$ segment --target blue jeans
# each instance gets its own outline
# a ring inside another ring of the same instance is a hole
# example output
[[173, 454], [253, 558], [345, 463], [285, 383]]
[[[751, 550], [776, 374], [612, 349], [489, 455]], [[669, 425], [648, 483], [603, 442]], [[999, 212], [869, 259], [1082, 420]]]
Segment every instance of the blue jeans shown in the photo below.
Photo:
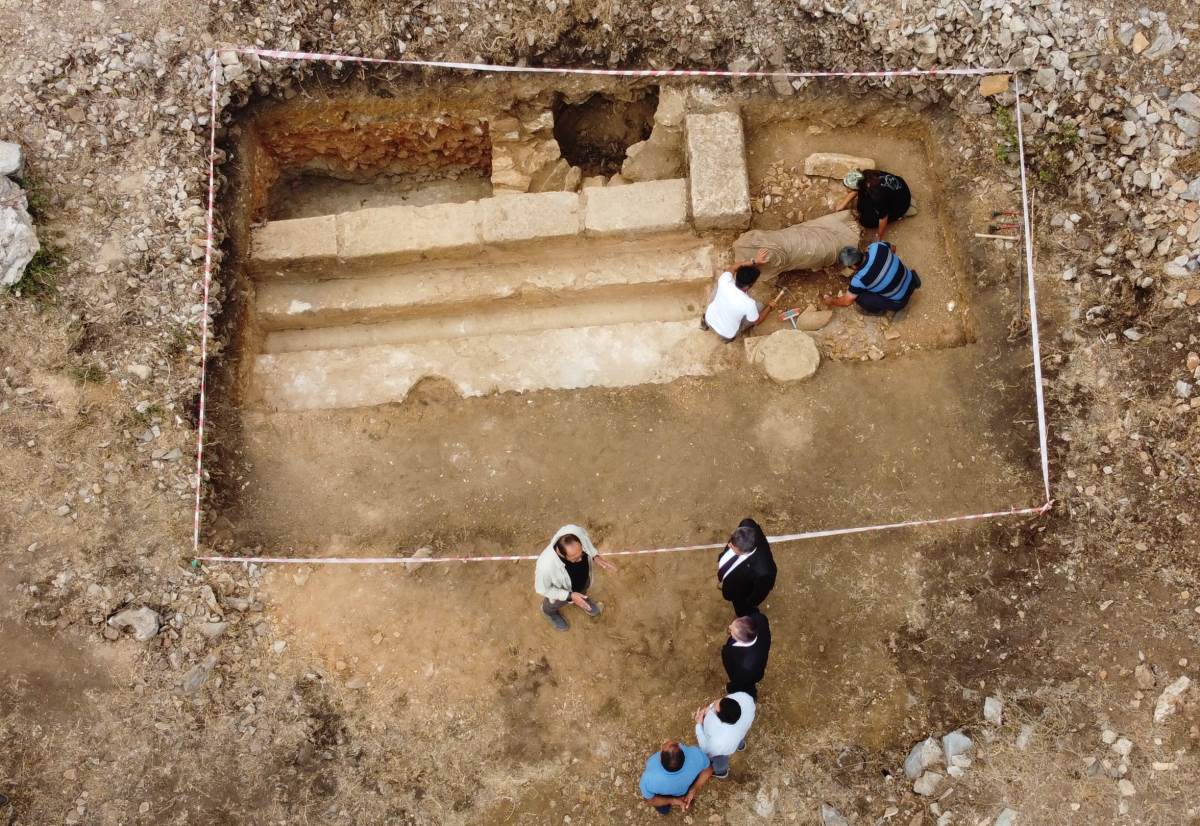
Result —
[[658, 806], [654, 807], [657, 812], [661, 815], [667, 815], [671, 813], [672, 806], [668, 805]]
[[[730, 758], [733, 755], [712, 755], [710, 758], [710, 764], [715, 776], [721, 776], [727, 774], [729, 770]], [[744, 739], [739, 746], [740, 751], [745, 745]]]

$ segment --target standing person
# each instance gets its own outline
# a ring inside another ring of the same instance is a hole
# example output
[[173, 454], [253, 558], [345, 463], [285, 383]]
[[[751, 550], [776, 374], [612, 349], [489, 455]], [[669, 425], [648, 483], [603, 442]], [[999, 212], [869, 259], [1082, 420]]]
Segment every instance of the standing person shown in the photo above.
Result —
[[[700, 325], [703, 330], [711, 330], [727, 342], [732, 342], [742, 332], [761, 324], [775, 305], [775, 300], [765, 306], [749, 295], [749, 291], [759, 278], [760, 270], [755, 262], [742, 262], [734, 265], [733, 271], [723, 272], [718, 278]], [[765, 260], [768, 253], [764, 250], [759, 255]]]
[[917, 273], [906, 266], [896, 253], [894, 246], [887, 242], [877, 241], [870, 245], [866, 254], [853, 247], [845, 247], [838, 257], [843, 265], [853, 270], [846, 295], [836, 298], [824, 295], [823, 299], [827, 306], [847, 306], [856, 303], [862, 312], [872, 315], [901, 311], [906, 306], [913, 294], [922, 284]]
[[541, 609], [544, 615], [557, 631], [566, 631], [570, 626], [559, 610], [568, 603], [573, 603], [592, 618], [601, 614], [602, 606], [586, 595], [591, 582], [591, 565], [593, 561], [608, 570], [615, 571], [617, 566], [601, 558], [585, 528], [575, 525], [566, 525], [557, 531], [549, 544], [538, 557], [535, 570], [535, 591], [543, 597]]
[[755, 718], [756, 705], [754, 698], [745, 692], [734, 692], [698, 709], [695, 715], [697, 744], [709, 758], [715, 779], [725, 779], [729, 773], [729, 761], [734, 752], [745, 750], [745, 738]]
[[663, 815], [669, 814], [673, 806], [679, 806], [684, 812], [689, 809], [695, 796], [713, 774], [709, 759], [699, 747], [682, 744], [677, 741], [667, 741], [662, 745], [661, 750], [648, 756], [639, 784], [639, 788], [644, 801]]
[[771, 637], [768, 619], [764, 614], [756, 612], [750, 615], [736, 618], [729, 626], [730, 636], [722, 648], [721, 657], [728, 679], [726, 690], [729, 694], [743, 692], [757, 701], [757, 685], [764, 677], [771, 645]]
[[892, 173], [872, 169], [849, 172], [843, 182], [852, 190], [838, 206], [836, 210], [843, 210], [853, 204], [860, 225], [867, 229], [877, 229], [877, 239], [882, 240], [888, 224], [898, 221], [907, 214], [912, 206], [911, 191], [903, 178]]
[[732, 602], [736, 616], [744, 616], [755, 611], [772, 589], [777, 575], [777, 570], [766, 536], [756, 521], [746, 517], [732, 534], [725, 548], [719, 555], [717, 577], [719, 586], [725, 599]]

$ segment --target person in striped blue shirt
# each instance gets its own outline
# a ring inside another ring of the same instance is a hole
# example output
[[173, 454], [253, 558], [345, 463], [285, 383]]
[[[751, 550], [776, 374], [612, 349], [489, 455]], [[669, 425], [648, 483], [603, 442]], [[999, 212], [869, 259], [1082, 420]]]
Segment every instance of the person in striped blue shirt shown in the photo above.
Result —
[[841, 249], [839, 260], [843, 265], [854, 270], [846, 295], [838, 297], [824, 296], [825, 303], [829, 306], [848, 306], [854, 303], [865, 313], [874, 315], [902, 310], [906, 306], [912, 295], [922, 285], [918, 274], [904, 265], [891, 243], [880, 241], [870, 244], [865, 254], [853, 246]]

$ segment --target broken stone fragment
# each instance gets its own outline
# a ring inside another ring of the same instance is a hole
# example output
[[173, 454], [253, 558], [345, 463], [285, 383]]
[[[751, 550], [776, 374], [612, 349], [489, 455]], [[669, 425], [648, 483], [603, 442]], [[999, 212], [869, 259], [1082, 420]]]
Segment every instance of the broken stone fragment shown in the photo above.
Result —
[[995, 697], [989, 697], [985, 700], [983, 712], [984, 719], [988, 722], [994, 725], [1000, 725], [1002, 720], [1003, 704], [999, 698]]
[[23, 168], [23, 153], [20, 145], [13, 142], [0, 141], [0, 175], [16, 177], [21, 175]]
[[931, 771], [925, 771], [913, 785], [913, 789], [916, 794], [924, 796], [930, 796], [935, 792], [943, 777], [940, 773]]
[[914, 745], [904, 763], [904, 771], [910, 779], [916, 780], [929, 768], [943, 762], [943, 749], [933, 737], [924, 740]]
[[993, 75], [981, 78], [979, 92], [981, 96], [987, 97], [1008, 92], [1010, 87], [1010, 75]]
[[835, 153], [813, 153], [806, 158], [804, 170], [806, 175], [839, 179], [843, 179], [847, 173], [857, 170], [873, 169], [875, 165], [874, 159]]
[[11, 286], [19, 282], [23, 276], [26, 268], [40, 249], [32, 218], [29, 213], [25, 192], [18, 185], [7, 178], [0, 176], [0, 287]]
[[1167, 687], [1157, 699], [1153, 717], [1154, 723], [1160, 723], [1177, 711], [1182, 704], [1184, 696], [1192, 685], [1189, 676], [1181, 676]]
[[951, 761], [958, 756], [967, 754], [972, 750], [974, 745], [971, 739], [964, 734], [961, 730], [957, 730], [945, 735], [942, 739], [942, 749], [946, 760]]
[[834, 807], [826, 803], [822, 803], [820, 809], [822, 826], [849, 826], [847, 819]]
[[682, 134], [675, 146], [666, 145], [662, 142], [656, 142], [653, 134], [650, 139], [633, 144], [627, 149], [626, 156], [621, 168], [622, 176], [631, 181], [648, 181], [670, 179], [681, 177], [683, 173], [683, 155], [681, 149]]
[[111, 627], [118, 630], [128, 628], [132, 630], [134, 638], [139, 641], [145, 642], [155, 637], [160, 627], [160, 616], [150, 608], [143, 606], [136, 608], [128, 608], [116, 613], [107, 620], [107, 624]]
[[210, 654], [200, 663], [194, 666], [185, 673], [181, 681], [180, 692], [186, 695], [192, 694], [199, 690], [208, 679], [217, 662], [216, 654]]

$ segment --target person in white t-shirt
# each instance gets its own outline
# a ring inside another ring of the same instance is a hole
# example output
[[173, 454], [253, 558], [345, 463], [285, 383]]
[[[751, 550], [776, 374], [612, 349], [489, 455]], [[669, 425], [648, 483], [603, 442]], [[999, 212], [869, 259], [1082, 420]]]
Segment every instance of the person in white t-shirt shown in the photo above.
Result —
[[755, 300], [748, 292], [761, 274], [756, 262], [742, 262], [734, 265], [733, 271], [723, 272], [718, 278], [700, 325], [702, 329], [711, 330], [727, 342], [732, 341], [742, 332], [760, 324], [766, 317], [767, 312], [774, 307], [774, 301], [766, 306]]
[[710, 759], [714, 778], [723, 779], [729, 775], [729, 759], [732, 754], [745, 748], [745, 738], [754, 720], [756, 707], [754, 699], [746, 692], [735, 692], [698, 709], [695, 715], [697, 744]]

